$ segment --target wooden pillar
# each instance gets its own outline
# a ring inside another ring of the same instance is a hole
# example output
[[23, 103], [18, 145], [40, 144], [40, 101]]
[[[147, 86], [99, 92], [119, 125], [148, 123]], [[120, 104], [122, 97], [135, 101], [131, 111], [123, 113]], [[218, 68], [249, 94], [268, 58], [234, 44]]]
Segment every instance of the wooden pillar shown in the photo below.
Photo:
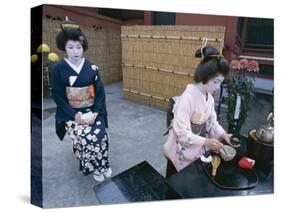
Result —
[[144, 11], [144, 19], [143, 24], [146, 25], [153, 25], [153, 12], [149, 11]]
[[239, 50], [236, 44], [236, 40], [237, 28], [238, 17], [228, 16], [230, 17], [226, 17], [225, 30], [225, 35], [224, 48], [225, 46], [223, 53], [226, 58], [230, 61], [235, 58], [238, 53], [239, 53], [240, 49]]

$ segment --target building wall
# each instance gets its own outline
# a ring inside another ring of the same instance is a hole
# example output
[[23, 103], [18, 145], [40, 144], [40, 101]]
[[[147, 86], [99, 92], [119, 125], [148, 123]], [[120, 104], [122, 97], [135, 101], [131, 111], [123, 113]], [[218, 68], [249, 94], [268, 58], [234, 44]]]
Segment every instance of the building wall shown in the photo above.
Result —
[[[241, 49], [241, 45], [237, 36], [237, 27], [238, 17], [232, 16], [207, 15], [199, 14], [195, 14], [177, 13], [175, 25], [204, 26], [224, 26], [225, 28], [224, 46], [223, 53], [226, 58], [230, 61], [235, 58], [237, 58], [241, 55], [255, 56], [262, 57], [266, 57], [273, 58], [273, 52], [263, 51], [257, 51], [254, 49]], [[71, 19], [76, 21], [85, 27], [91, 28], [97, 31], [101, 30], [104, 31], [114, 31], [120, 33], [121, 25], [153, 25], [153, 12], [149, 11], [144, 11], [143, 20], [139, 19], [122, 21], [97, 14], [97, 8], [87, 7], [59, 6], [60, 5], [44, 5], [44, 14], [57, 18], [59, 17], [62, 21], [67, 15]], [[260, 60], [258, 63], [268, 65], [273, 65], [273, 62], [269, 62], [266, 60]], [[269, 76], [260, 74], [259, 77], [264, 78], [269, 78], [273, 79], [273, 76]]]
[[[204, 15], [198, 14], [193, 14], [177, 13], [176, 16], [176, 25], [202, 26], [225, 26], [226, 31], [225, 32], [224, 43], [225, 41], [225, 47], [223, 51], [224, 56], [228, 59], [230, 60], [236, 56], [239, 49], [237, 47], [235, 43], [237, 17], [227, 16]], [[145, 25], [149, 25], [153, 23], [153, 12], [145, 12], [144, 15], [144, 23]]]
[[225, 47], [223, 53], [226, 58], [230, 60], [237, 55], [237, 51], [238, 51], [236, 44], [235, 46], [236, 27], [237, 21], [237, 17], [229, 16], [219, 16], [211, 15], [191, 14], [177, 13], [176, 18], [176, 24], [179, 25], [188, 25], [193, 26], [191, 25], [206, 26], [225, 26], [225, 31], [224, 45]]
[[84, 7], [61, 6], [59, 6], [61, 5], [44, 5], [43, 10], [43, 11], [45, 15], [49, 15], [53, 17], [58, 17], [64, 20], [65, 16], [68, 16], [70, 20], [74, 20], [78, 23], [84, 26], [96, 28], [97, 27], [102, 27], [102, 29], [112, 31], [120, 31], [122, 22], [108, 17], [102, 16], [96, 13], [97, 9], [96, 8]]
[[121, 57], [121, 40], [120, 35], [121, 26], [119, 21], [112, 20], [109, 18], [103, 17], [90, 12], [90, 7], [87, 11], [77, 7], [59, 6], [54, 6], [44, 5], [43, 10], [43, 42], [49, 45], [52, 52], [57, 53], [61, 58], [65, 57], [65, 53], [57, 49], [55, 41], [56, 34], [60, 31], [60, 25], [65, 16], [74, 21], [80, 24], [82, 30], [87, 38], [89, 47], [85, 53], [85, 57], [96, 64], [99, 67], [101, 76], [104, 84], [108, 84], [114, 82], [122, 80]]

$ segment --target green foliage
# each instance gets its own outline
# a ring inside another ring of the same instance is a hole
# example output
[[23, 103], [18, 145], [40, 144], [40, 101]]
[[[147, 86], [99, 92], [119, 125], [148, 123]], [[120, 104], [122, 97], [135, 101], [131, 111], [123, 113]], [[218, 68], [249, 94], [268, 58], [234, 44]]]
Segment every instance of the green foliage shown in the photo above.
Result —
[[[252, 101], [255, 95], [254, 92], [253, 78], [248, 76], [243, 75], [239, 75], [239, 73], [235, 72], [233, 72], [230, 76], [227, 89], [228, 91], [228, 103], [227, 101], [228, 106], [227, 117], [229, 129], [230, 132], [237, 131], [239, 132], [247, 116], [247, 114], [249, 110], [251, 101]], [[239, 116], [238, 120], [235, 120], [234, 117], [236, 102], [237, 95], [241, 95], [241, 104]]]

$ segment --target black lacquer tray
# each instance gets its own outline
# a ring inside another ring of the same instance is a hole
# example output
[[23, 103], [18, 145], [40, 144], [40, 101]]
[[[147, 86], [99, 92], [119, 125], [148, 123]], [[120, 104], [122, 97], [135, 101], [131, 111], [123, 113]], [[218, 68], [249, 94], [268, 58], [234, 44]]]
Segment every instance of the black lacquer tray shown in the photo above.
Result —
[[237, 154], [233, 160], [227, 162], [222, 159], [220, 165], [217, 169], [216, 175], [212, 177], [212, 167], [211, 163], [208, 163], [200, 162], [203, 168], [203, 169], [211, 181], [217, 186], [221, 188], [228, 189], [238, 190], [241, 189], [249, 189], [255, 187], [258, 183], [258, 178], [256, 173], [254, 169], [244, 169], [240, 168], [238, 164], [239, 160], [244, 156], [240, 154]]

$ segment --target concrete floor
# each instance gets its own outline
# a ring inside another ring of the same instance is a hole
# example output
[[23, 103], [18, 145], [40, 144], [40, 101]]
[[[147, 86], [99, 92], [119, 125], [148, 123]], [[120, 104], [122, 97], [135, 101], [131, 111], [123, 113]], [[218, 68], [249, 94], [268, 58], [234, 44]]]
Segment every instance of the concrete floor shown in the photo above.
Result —
[[[166, 112], [161, 110], [123, 99], [122, 94], [122, 83], [115, 83], [110, 85], [105, 86], [109, 125], [108, 133], [109, 137], [109, 157], [114, 176], [144, 160], [148, 161], [158, 172], [164, 176], [166, 166], [166, 162], [162, 153], [162, 147], [167, 138], [162, 136], [166, 128]], [[78, 169], [78, 162], [72, 153], [72, 147], [70, 139], [66, 136], [62, 143], [55, 135], [54, 102], [50, 99], [44, 101], [43, 140], [43, 206], [46, 208], [94, 205], [99, 204], [92, 187], [98, 184], [93, 180], [92, 176], [84, 176]], [[248, 130], [254, 129], [264, 122], [269, 111], [272, 105], [272, 99], [264, 96], [258, 96], [241, 131], [243, 134], [247, 134]], [[226, 114], [226, 108], [223, 104], [221, 111], [220, 118], [220, 122], [225, 129], [227, 129]]]
[[[105, 86], [109, 126], [108, 132], [109, 138], [109, 156], [110, 162], [113, 172], [113, 176], [139, 163], [144, 160], [148, 161], [158, 172], [164, 176], [166, 165], [162, 152], [162, 147], [167, 137], [162, 136], [166, 128], [165, 117], [165, 111], [150, 107], [137, 103], [123, 99], [122, 94], [122, 83], [117, 83]], [[45, 208], [64, 207], [99, 204], [94, 193], [93, 188], [96, 184], [91, 175], [85, 177], [78, 169], [78, 162], [72, 153], [72, 149], [71, 140], [66, 136], [62, 143], [55, 135], [54, 103], [50, 100], [44, 101], [43, 141], [43, 204]]]

